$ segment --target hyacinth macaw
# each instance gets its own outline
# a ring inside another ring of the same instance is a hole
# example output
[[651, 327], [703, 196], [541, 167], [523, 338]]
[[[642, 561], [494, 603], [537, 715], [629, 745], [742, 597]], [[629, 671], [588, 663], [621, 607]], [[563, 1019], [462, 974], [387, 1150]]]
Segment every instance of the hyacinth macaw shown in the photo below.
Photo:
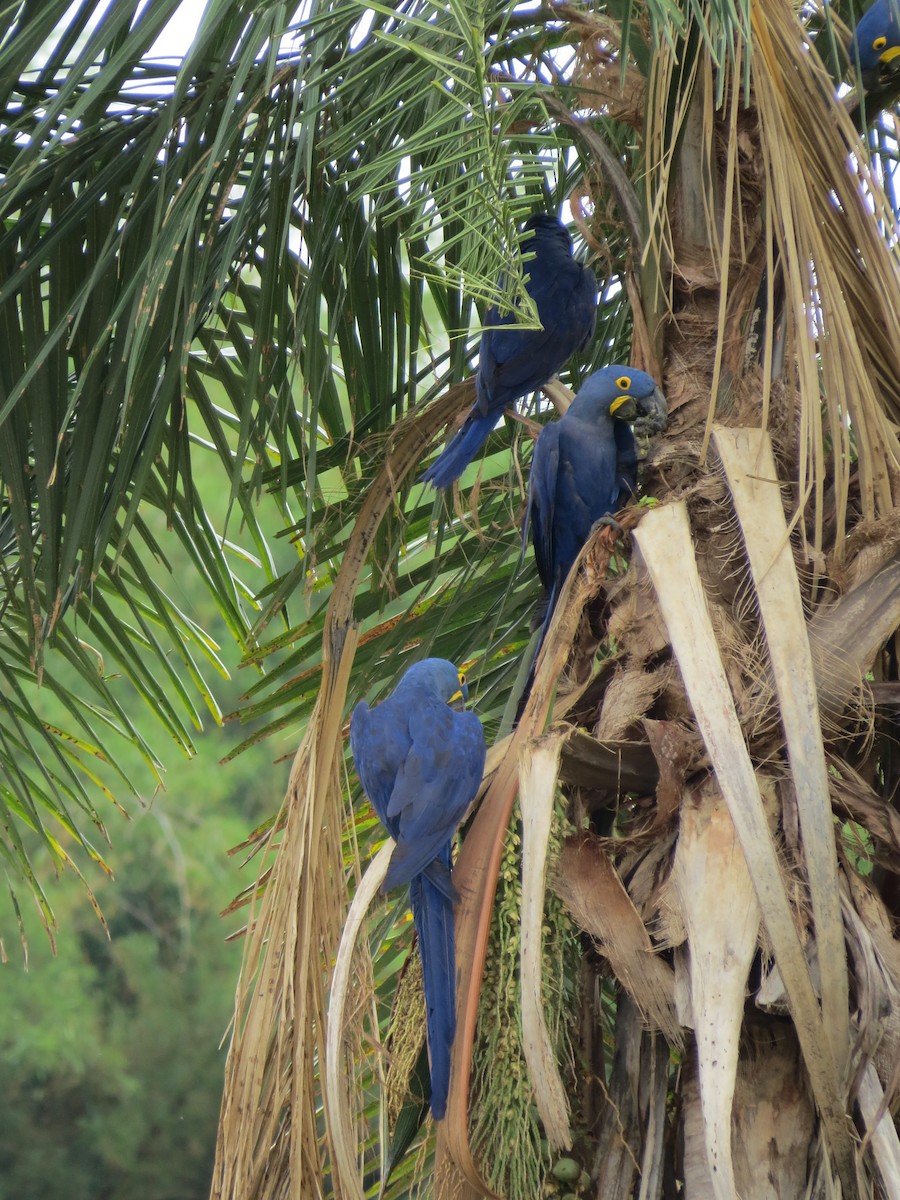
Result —
[[392, 693], [372, 709], [364, 700], [356, 705], [351, 716], [350, 742], [357, 773], [376, 813], [397, 844], [382, 889], [408, 884], [423, 969], [431, 1082], [431, 1110], [436, 1120], [444, 1116], [448, 1092], [451, 1049], [455, 1031], [455, 954], [453, 902], [457, 899], [451, 876], [451, 837], [476, 794], [482, 779], [486, 749], [480, 718], [463, 708], [468, 695], [465, 677], [447, 660], [432, 658], [412, 664]]
[[875, 0], [859, 21], [849, 50], [851, 67], [855, 66], [858, 59], [862, 82], [868, 88], [877, 84], [883, 68], [896, 68], [898, 64], [894, 61], [900, 54], [900, 7], [897, 0]]
[[587, 345], [593, 334], [596, 313], [597, 285], [594, 274], [574, 259], [572, 241], [567, 229], [553, 216], [540, 213], [528, 219], [524, 228], [530, 235], [522, 242], [522, 253], [535, 255], [523, 265], [526, 273], [525, 289], [534, 301], [543, 329], [521, 329], [512, 313], [501, 314], [494, 306], [487, 311], [480, 347], [476, 389], [477, 398], [464, 423], [437, 460], [419, 478], [439, 488], [448, 488], [462, 473], [488, 437], [505, 409], [552, 378], [573, 354]]
[[628, 503], [635, 492], [639, 451], [630, 423], [634, 423], [643, 437], [666, 427], [666, 401], [652, 376], [628, 366], [614, 365], [596, 371], [588, 378], [561, 419], [544, 426], [536, 441], [532, 460], [523, 541], [531, 536], [538, 573], [549, 597], [538, 649], [545, 636], [561, 587], [594, 526]]

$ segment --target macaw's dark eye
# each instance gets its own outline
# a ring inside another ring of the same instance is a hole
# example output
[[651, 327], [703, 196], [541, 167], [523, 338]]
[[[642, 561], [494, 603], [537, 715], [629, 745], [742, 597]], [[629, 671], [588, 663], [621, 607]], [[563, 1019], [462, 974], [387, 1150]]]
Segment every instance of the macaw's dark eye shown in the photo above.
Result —
[[625, 390], [629, 388], [631, 384], [631, 378], [627, 376], [623, 375], [616, 380], [616, 386], [621, 389]]
[[460, 687], [465, 686], [466, 681], [466, 677], [464, 673], [460, 672], [459, 675], [459, 683]]
[[884, 48], [887, 44], [887, 40], [885, 36], [880, 36], [874, 40], [871, 47], [875, 50], [880, 50]]

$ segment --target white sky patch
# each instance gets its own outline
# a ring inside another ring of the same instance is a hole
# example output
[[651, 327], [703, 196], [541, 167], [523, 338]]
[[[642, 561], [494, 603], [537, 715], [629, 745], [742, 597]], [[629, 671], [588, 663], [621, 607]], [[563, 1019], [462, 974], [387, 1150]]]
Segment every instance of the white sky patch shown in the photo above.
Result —
[[369, 36], [374, 25], [376, 15], [374, 9], [366, 9], [363, 16], [357, 24], [351, 36], [350, 43], [350, 50], [355, 49], [365, 41]]
[[[202, 16], [210, 0], [183, 0], [144, 58], [159, 61], [164, 59], [178, 62], [185, 57], [194, 39]], [[39, 69], [44, 65], [52, 49], [57, 43], [81, 5], [81, 0], [74, 0], [68, 10], [30, 66], [30, 69]], [[97, 3], [80, 38], [70, 52], [69, 61], [74, 61], [98, 23], [115, 0], [107, 0], [107, 3]], [[145, 0], [138, 12], [145, 8], [149, 0]]]
[[194, 39], [202, 16], [207, 6], [208, 0], [183, 0], [179, 7], [145, 56], [148, 60], [173, 59], [178, 60], [183, 59]]

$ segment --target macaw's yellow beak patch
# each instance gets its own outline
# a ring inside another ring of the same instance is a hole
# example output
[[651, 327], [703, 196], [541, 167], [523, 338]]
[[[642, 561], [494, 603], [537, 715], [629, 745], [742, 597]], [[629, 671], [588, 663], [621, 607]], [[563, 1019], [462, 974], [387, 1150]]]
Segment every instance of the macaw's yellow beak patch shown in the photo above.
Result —
[[613, 414], [625, 404], [633, 399], [630, 395], [625, 394], [616, 398], [610, 405], [609, 411], [611, 416]]

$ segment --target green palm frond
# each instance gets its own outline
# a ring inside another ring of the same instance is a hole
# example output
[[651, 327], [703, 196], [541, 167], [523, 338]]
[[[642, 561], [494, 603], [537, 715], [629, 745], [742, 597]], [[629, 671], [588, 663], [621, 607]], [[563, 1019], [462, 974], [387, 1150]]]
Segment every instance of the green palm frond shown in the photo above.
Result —
[[[2, 596], [23, 645], [18, 661], [52, 679], [75, 711], [80, 696], [53, 668], [71, 627], [86, 630], [112, 673], [122, 672], [175, 744], [189, 751], [202, 706], [218, 720], [205, 643], [160, 590], [167, 550], [145, 513], [157, 509], [215, 600], [228, 631], [271, 678], [253, 691], [248, 716], [278, 713], [277, 725], [297, 720], [315, 690], [317, 620], [353, 517], [395, 421], [468, 372], [480, 322], [472, 301], [522, 299], [515, 224], [536, 206], [557, 208], [586, 169], [570, 133], [550, 123], [540, 95], [561, 82], [551, 54], [572, 38], [565, 25], [500, 5], [416, 6], [409, 25], [390, 10], [352, 4], [314, 5], [297, 28], [286, 5], [209, 4], [185, 61], [173, 67], [146, 56], [177, 7], [176, 0], [108, 6], [88, 0], [72, 10], [62, 1], [10, 10], [0, 43], [0, 99], [5, 123], [0, 240], [0, 478], [3, 487]], [[383, 568], [370, 579], [367, 622], [455, 655], [500, 661], [524, 635], [525, 584], [515, 583], [517, 494], [507, 495], [503, 459], [497, 458], [480, 554], [473, 560], [461, 536], [473, 522], [445, 518], [432, 498], [411, 491], [378, 537]], [[227, 502], [199, 494], [192, 465], [198, 454], [213, 456], [227, 480]], [[627, 306], [612, 292], [604, 356], [627, 339]], [[130, 741], [105, 675], [99, 672], [96, 704]], [[46, 802], [59, 818], [69, 800], [54, 776], [46, 789]], [[477, 595], [493, 611], [489, 626], [465, 608]], [[398, 642], [374, 637], [369, 655], [373, 665]], [[279, 528], [296, 541], [293, 556], [271, 543]], [[404, 621], [384, 627], [389, 602]], [[485, 37], [497, 48], [490, 61], [481, 53]], [[17, 753], [37, 759], [21, 738]], [[399, 70], [382, 71], [386, 54]]]
[[[4, 721], [0, 785], [8, 806], [6, 855], [11, 880], [36, 888], [25, 842], [35, 836], [60, 861], [76, 852], [99, 858], [102, 803], [139, 786], [117, 768], [119, 739], [135, 743], [151, 779], [162, 767], [145, 726], [121, 698], [126, 680], [178, 753], [189, 753], [202, 719], [218, 720], [216, 648], [167, 595], [167, 524], [255, 672], [240, 716], [261, 723], [241, 744], [304, 725], [322, 685], [322, 629], [338, 568], [369, 486], [406, 419], [471, 373], [485, 303], [523, 301], [517, 226], [535, 207], [564, 211], [568, 197], [589, 238], [576, 246], [604, 279], [596, 336], [586, 360], [570, 364], [563, 380], [573, 386], [595, 365], [630, 358], [635, 327], [667, 321], [669, 296], [656, 288], [668, 251], [644, 185], [658, 162], [675, 163], [689, 100], [687, 78], [671, 76], [660, 109], [661, 140], [595, 95], [587, 55], [608, 55], [610, 80], [631, 72], [652, 87], [651, 57], [666, 44], [722, 67], [708, 99], [712, 113], [729, 70], [749, 71], [752, 43], [747, 5], [617, 4], [605, 42], [565, 8], [541, 10], [498, 3], [310, 4], [297, 25], [290, 5], [212, 0], [188, 54], [176, 67], [146, 57], [178, 0], [117, 4], [29, 1], [7, 15], [0, 36], [0, 95], [5, 131], [0, 149], [0, 599]], [[362, 627], [352, 697], [389, 688], [412, 648], [468, 663], [488, 731], [497, 731], [525, 644], [537, 587], [530, 567], [520, 568], [520, 524], [530, 437], [507, 421], [447, 499], [404, 482], [377, 533], [354, 610]], [[215, 496], [202, 493], [194, 471], [200, 455], [216, 463], [223, 481]], [[871, 146], [877, 169], [896, 153], [884, 121]]]

